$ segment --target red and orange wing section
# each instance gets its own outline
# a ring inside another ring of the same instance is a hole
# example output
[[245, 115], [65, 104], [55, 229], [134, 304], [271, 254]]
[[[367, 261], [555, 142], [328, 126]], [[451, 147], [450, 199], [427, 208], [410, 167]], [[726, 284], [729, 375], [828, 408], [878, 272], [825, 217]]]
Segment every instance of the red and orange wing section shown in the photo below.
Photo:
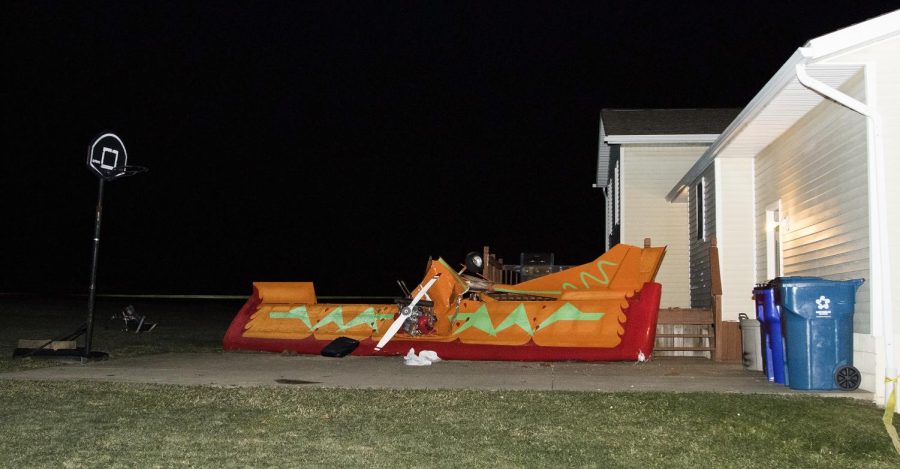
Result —
[[[442, 259], [428, 261], [425, 280], [441, 274], [428, 293], [436, 319], [433, 330], [419, 335], [400, 333], [379, 353], [404, 355], [409, 348], [435, 350], [443, 358], [494, 360], [630, 360], [652, 351], [661, 290], [660, 285], [653, 282], [666, 249], [618, 245], [592, 262], [515, 285], [495, 284], [492, 290], [475, 297], [466, 295], [468, 286]], [[237, 315], [226, 333], [224, 344], [226, 349], [263, 350], [279, 352], [317, 353], [333, 339], [344, 336], [361, 342], [354, 355], [375, 354], [374, 346], [393, 322], [400, 308], [394, 304], [318, 304], [312, 282], [255, 282], [253, 295]], [[492, 296], [495, 292], [513, 294]]]

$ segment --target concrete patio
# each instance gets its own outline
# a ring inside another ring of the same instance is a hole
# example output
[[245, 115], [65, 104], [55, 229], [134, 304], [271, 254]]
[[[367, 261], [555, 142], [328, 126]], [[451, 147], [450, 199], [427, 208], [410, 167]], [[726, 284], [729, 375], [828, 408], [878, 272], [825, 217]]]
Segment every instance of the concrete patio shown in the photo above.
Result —
[[526, 362], [444, 361], [421, 367], [405, 366], [401, 357], [361, 357], [329, 358], [313, 356], [229, 352], [225, 353], [185, 353], [152, 355], [141, 357], [52, 367], [0, 374], [0, 379], [41, 380], [91, 380], [117, 382], [215, 386], [220, 387], [295, 386], [326, 388], [415, 389], [451, 389], [628, 392], [644, 391], [665, 392], [700, 392], [817, 395], [872, 400], [870, 392], [811, 392], [797, 391], [768, 382], [761, 372], [745, 371], [739, 364], [723, 364], [695, 358], [658, 358], [644, 363], [622, 362], [589, 363], [579, 362]]

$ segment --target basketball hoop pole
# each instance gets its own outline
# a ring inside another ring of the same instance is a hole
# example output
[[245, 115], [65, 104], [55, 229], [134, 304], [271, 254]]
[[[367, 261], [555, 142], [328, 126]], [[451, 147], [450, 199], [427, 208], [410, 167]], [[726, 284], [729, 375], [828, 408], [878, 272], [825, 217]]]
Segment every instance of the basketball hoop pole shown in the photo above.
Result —
[[[108, 353], [91, 351], [93, 335], [97, 277], [104, 190], [105, 182], [146, 172], [148, 168], [141, 166], [132, 166], [127, 164], [127, 153], [121, 139], [113, 133], [104, 133], [95, 139], [88, 149], [87, 166], [99, 179], [98, 195], [96, 208], [92, 260], [86, 322], [82, 324], [73, 333], [49, 340], [37, 347], [28, 347], [16, 348], [12, 356], [24, 358], [28, 357], [71, 358], [78, 357], [82, 363], [93, 360], [102, 360], [108, 358]], [[84, 348], [76, 347], [59, 349], [47, 347], [57, 341], [76, 341], [81, 335], [85, 335]]]
[[99, 181], [98, 199], [96, 209], [95, 228], [94, 232], [92, 264], [88, 302], [85, 339], [84, 354], [84, 358], [90, 358], [94, 320], [94, 313], [96, 293], [96, 281], [98, 266], [98, 259], [103, 199], [104, 185], [105, 179], [100, 176]]

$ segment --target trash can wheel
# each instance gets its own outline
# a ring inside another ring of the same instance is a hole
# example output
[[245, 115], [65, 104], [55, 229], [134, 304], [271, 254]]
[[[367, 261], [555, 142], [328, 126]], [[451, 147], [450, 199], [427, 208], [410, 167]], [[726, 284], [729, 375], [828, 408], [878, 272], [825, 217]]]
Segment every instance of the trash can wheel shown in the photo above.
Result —
[[856, 390], [860, 386], [861, 380], [861, 373], [853, 366], [846, 365], [838, 368], [835, 372], [835, 381], [839, 388], [843, 390], [850, 391]]

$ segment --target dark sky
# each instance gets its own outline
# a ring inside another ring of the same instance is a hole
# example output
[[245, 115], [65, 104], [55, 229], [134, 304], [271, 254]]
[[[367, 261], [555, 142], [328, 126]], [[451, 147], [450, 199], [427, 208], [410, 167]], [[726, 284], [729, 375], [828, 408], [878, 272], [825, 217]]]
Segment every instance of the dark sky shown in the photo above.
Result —
[[521, 251], [553, 251], [560, 263], [584, 263], [603, 252], [603, 197], [593, 184], [600, 108], [743, 107], [796, 48], [809, 39], [900, 7], [898, 3], [866, 2], [778, 2], [396, 2], [44, 2], [6, 2], [2, 13], [3, 117], [2, 222], [0, 226], [0, 292], [87, 292], [97, 179], [85, 168], [87, 145], [102, 131], [115, 131], [125, 142], [131, 164], [149, 166], [151, 173], [107, 184], [98, 286], [101, 292], [247, 294], [252, 280], [314, 280], [321, 294], [395, 294], [394, 278], [418, 283], [428, 256], [443, 256], [455, 266], [469, 252], [489, 243], [503, 258], [516, 258]]

